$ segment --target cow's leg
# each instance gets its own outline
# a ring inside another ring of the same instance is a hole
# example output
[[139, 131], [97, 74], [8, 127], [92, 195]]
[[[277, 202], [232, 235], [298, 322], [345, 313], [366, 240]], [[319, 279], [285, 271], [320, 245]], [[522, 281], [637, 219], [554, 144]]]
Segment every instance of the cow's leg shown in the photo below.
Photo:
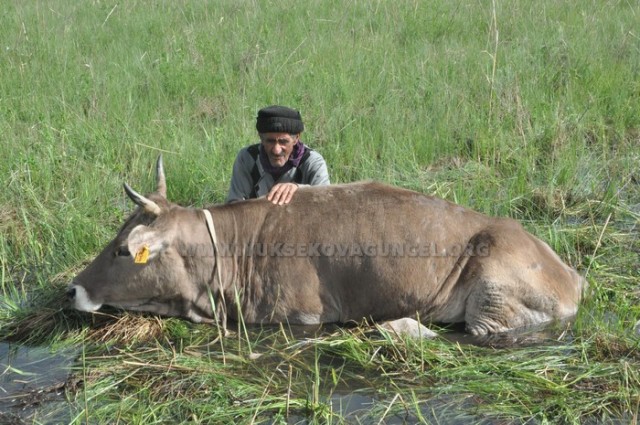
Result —
[[536, 325], [556, 319], [564, 318], [575, 314], [580, 296], [583, 279], [575, 272], [564, 264], [561, 260], [548, 246], [509, 221], [505, 221], [510, 227], [491, 229], [487, 254], [470, 259], [466, 272], [462, 278], [468, 279], [468, 295], [465, 306], [465, 321], [468, 332], [477, 335], [502, 332], [512, 329]]
[[552, 311], [556, 310], [557, 301], [547, 294], [537, 293], [528, 285], [515, 285], [511, 282], [499, 283], [495, 281], [480, 278], [475, 284], [467, 301], [465, 316], [466, 328], [468, 332], [474, 335], [481, 335], [504, 332], [509, 330], [543, 323], [553, 319]]
[[407, 336], [415, 338], [427, 338], [425, 339], [435, 338], [437, 334], [416, 320], [411, 318], [403, 318], [395, 320], [384, 322], [378, 325], [378, 328], [399, 336]]

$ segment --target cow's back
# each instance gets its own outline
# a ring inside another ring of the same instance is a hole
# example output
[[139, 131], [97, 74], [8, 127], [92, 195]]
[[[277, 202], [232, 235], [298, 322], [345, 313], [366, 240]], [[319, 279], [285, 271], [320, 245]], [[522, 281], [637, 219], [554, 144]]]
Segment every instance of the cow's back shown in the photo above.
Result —
[[[457, 277], [469, 257], [464, 255], [469, 243], [478, 232], [495, 220], [441, 199], [376, 183], [359, 183], [299, 189], [290, 205], [275, 206], [263, 199], [226, 207], [240, 224], [235, 235], [227, 234], [226, 238], [238, 237], [242, 244], [256, 244], [251, 259], [243, 262], [247, 308], [245, 320], [261, 322], [297, 321], [305, 323], [358, 320], [364, 317], [383, 319], [396, 317], [401, 312], [421, 312], [425, 317], [444, 308], [456, 286]], [[483, 240], [478, 240], [472, 255], [484, 255]]]

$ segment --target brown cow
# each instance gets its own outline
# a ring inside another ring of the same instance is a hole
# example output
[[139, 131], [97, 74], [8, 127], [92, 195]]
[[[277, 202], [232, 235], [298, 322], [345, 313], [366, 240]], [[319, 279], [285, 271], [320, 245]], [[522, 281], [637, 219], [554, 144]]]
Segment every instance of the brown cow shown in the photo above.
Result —
[[[129, 217], [114, 240], [74, 280], [67, 293], [76, 310], [97, 311], [102, 305], [188, 318], [196, 322], [226, 323], [227, 317], [247, 323], [271, 323], [312, 324], [355, 321], [365, 318], [380, 321], [415, 316], [426, 322], [465, 323], [467, 331], [475, 335], [486, 335], [575, 315], [585, 280], [561, 261], [549, 246], [524, 230], [515, 220], [489, 217], [435, 197], [372, 182], [301, 188], [288, 206], [274, 206], [263, 198], [211, 207], [206, 210], [182, 207], [168, 201], [161, 157], [157, 165], [157, 191], [145, 197], [125, 186], [127, 194], [140, 207]], [[206, 211], [214, 218], [208, 227]]]

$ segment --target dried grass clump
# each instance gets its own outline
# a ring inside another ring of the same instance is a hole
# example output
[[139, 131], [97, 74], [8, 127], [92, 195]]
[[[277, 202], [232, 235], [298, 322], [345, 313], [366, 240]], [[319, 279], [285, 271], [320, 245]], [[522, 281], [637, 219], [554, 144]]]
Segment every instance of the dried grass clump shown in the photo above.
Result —
[[99, 327], [93, 327], [88, 333], [88, 339], [104, 343], [109, 342], [126, 343], [150, 341], [158, 339], [162, 336], [164, 329], [163, 321], [158, 316], [145, 316], [127, 313], [120, 316], [104, 315], [111, 319], [101, 323]]
[[32, 310], [0, 327], [0, 340], [36, 345], [48, 342], [53, 337], [59, 338], [63, 335], [79, 334], [87, 328], [86, 338], [90, 341], [105, 343], [122, 343], [126, 344], [150, 341], [160, 338], [164, 329], [163, 321], [158, 317], [150, 316], [144, 316], [140, 314], [119, 312], [113, 314], [100, 312], [89, 314], [73, 310], [65, 309], [63, 299], [52, 300], [36, 310]]

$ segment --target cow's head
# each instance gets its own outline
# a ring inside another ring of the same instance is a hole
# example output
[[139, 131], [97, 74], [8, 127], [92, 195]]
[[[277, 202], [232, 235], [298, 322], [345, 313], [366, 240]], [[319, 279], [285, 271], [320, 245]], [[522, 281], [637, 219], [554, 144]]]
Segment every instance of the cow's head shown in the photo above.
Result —
[[[125, 192], [139, 206], [123, 225], [118, 234], [90, 264], [76, 277], [68, 288], [67, 295], [73, 307], [81, 311], [92, 312], [106, 305], [132, 310], [150, 312], [163, 315], [187, 317], [197, 322], [207, 321], [211, 314], [209, 295], [202, 285], [195, 285], [190, 261], [185, 259], [183, 234], [198, 234], [202, 237], [202, 232], [193, 230], [189, 226], [205, 226], [200, 222], [194, 223], [185, 216], [194, 212], [166, 201], [166, 183], [161, 156], [156, 165], [157, 185], [156, 191], [146, 196], [141, 195], [125, 184]], [[213, 259], [200, 258], [205, 262]]]

